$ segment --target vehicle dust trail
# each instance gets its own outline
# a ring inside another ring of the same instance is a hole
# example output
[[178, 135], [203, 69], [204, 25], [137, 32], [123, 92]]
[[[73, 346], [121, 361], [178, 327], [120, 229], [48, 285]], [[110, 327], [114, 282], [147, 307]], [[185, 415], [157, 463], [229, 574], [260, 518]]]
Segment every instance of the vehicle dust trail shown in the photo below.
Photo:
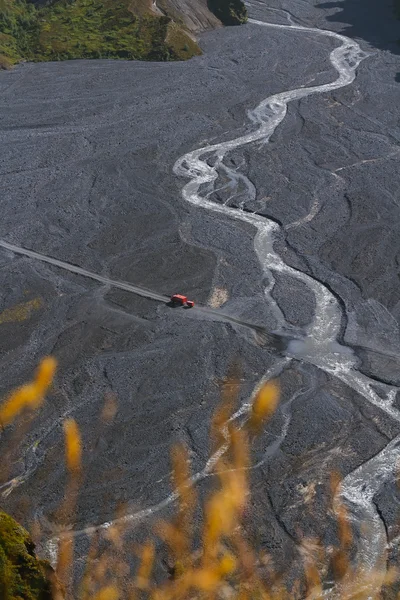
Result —
[[108, 285], [148, 298], [163, 302], [167, 302], [169, 298], [165, 296], [135, 285], [111, 279], [101, 275], [94, 273], [75, 265], [47, 256], [25, 248], [20, 247], [0, 239], [0, 247], [17, 254], [26, 256], [48, 264], [53, 265], [62, 269], [97, 281], [103, 284]]
[[[89, 271], [80, 267], [16, 245], [15, 245], [0, 239], [0, 247], [13, 252], [57, 267], [82, 276], [99, 282], [103, 284], [124, 290], [146, 298], [155, 300], [164, 303], [170, 302], [170, 297], [163, 295], [157, 293], [140, 286], [136, 286], [127, 282], [115, 280]], [[275, 347], [280, 347], [284, 341], [282, 337], [277, 335], [267, 333], [266, 328], [226, 314], [221, 311], [203, 306], [197, 306], [191, 311], [197, 314], [204, 314], [211, 315], [214, 321], [225, 322], [229, 322], [246, 328], [251, 330], [259, 336], [260, 341], [264, 344], [269, 344]]]
[[[174, 165], [174, 171], [177, 175], [191, 179], [183, 188], [182, 194], [185, 200], [198, 207], [252, 224], [257, 230], [254, 243], [255, 250], [263, 270], [272, 282], [264, 292], [267, 302], [273, 285], [272, 272], [279, 272], [303, 282], [313, 293], [316, 306], [313, 320], [306, 330], [306, 339], [289, 342], [287, 355], [313, 364], [341, 380], [371, 403], [400, 423], [400, 412], [393, 406], [396, 390], [393, 386], [380, 385], [385, 396], [383, 400], [372, 386], [374, 382], [357, 371], [357, 360], [352, 351], [337, 342], [341, 327], [342, 311], [336, 298], [325, 285], [309, 276], [286, 265], [274, 249], [274, 242], [280, 232], [280, 227], [274, 222], [258, 215], [245, 213], [241, 210], [216, 203], [201, 194], [202, 189], [208, 189], [218, 180], [218, 167], [227, 153], [235, 149], [257, 141], [267, 142], [287, 114], [287, 103], [317, 94], [332, 91], [348, 85], [354, 81], [358, 65], [367, 56], [355, 41], [334, 32], [295, 25], [290, 17], [290, 25], [272, 24], [249, 18], [250, 23], [264, 27], [310, 33], [314, 35], [330, 37], [340, 42], [340, 46], [333, 50], [330, 55], [331, 63], [338, 73], [338, 78], [331, 83], [312, 87], [305, 87], [269, 96], [247, 115], [258, 128], [247, 134], [230, 141], [203, 147], [182, 156]], [[397, 438], [380, 453], [344, 479], [341, 494], [350, 504], [352, 518], [361, 530], [361, 522], [370, 522], [369, 534], [361, 533], [358, 543], [357, 563], [367, 570], [378, 570], [382, 575], [382, 579], [376, 582], [376, 590], [381, 587], [385, 571], [386, 529], [373, 503], [373, 498], [384, 481], [393, 478], [400, 452]], [[282, 326], [282, 312], [276, 314]], [[210, 164], [212, 156], [216, 157], [215, 165]], [[369, 493], [365, 493], [367, 479]], [[271, 304], [272, 310], [276, 311], [276, 305]]]

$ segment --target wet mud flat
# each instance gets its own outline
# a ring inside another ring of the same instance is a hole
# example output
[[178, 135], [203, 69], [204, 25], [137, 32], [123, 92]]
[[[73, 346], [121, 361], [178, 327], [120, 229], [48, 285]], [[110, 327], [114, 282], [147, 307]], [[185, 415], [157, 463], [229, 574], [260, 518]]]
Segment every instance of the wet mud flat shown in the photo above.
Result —
[[[255, 448], [256, 469], [252, 472], [254, 529], [250, 534], [272, 553], [278, 565], [298, 564], [298, 545], [303, 536], [320, 537], [327, 546], [336, 542], [333, 518], [327, 516], [330, 473], [335, 470], [346, 476], [381, 452], [400, 432], [399, 421], [340, 378], [304, 356], [287, 357], [272, 347], [264, 347], [245, 329], [178, 310], [0, 250], [0, 379], [3, 393], [27, 379], [42, 355], [54, 354], [61, 363], [55, 389], [32, 430], [10, 460], [10, 479], [20, 477], [19, 485], [2, 488], [1, 504], [26, 525], [36, 516], [49, 538], [55, 531], [65, 481], [61, 421], [67, 415], [78, 419], [85, 445], [85, 480], [74, 530], [110, 521], [119, 505], [131, 516], [164, 500], [170, 493], [168, 450], [177, 439], [188, 443], [195, 471], [201, 471], [207, 459], [210, 417], [220, 398], [220, 386], [231, 362], [239, 357], [242, 369], [239, 403], [247, 402], [261, 376], [281, 376], [282, 405]], [[0, 75], [2, 186], [0, 238], [115, 279], [121, 279], [167, 295], [180, 291], [204, 305], [223, 289], [224, 311], [272, 330], [280, 327], [278, 307], [288, 328], [302, 333], [313, 320], [317, 303], [310, 287], [285, 273], [274, 274], [274, 288], [265, 296], [268, 282], [254, 250], [255, 228], [249, 223], [191, 205], [180, 195], [186, 180], [175, 176], [172, 168], [179, 157], [199, 147], [236, 138], [254, 128], [246, 113], [268, 96], [303, 86], [323, 85], [338, 77], [328, 58], [337, 41], [307, 32], [268, 29], [251, 24], [207, 34], [202, 39], [204, 55], [187, 63], [164, 64], [87, 61], [26, 65]], [[361, 49], [372, 53], [358, 68], [356, 80], [350, 86], [290, 103], [288, 113], [267, 144], [246, 145], [226, 155], [224, 164], [247, 179], [234, 180], [221, 170], [212, 199], [217, 205], [226, 201], [273, 220], [280, 227], [273, 247], [285, 263], [327, 286], [343, 310], [338, 341], [350, 345], [358, 358], [357, 370], [379, 398], [392, 392], [393, 408], [400, 409], [397, 391], [400, 358], [398, 270], [398, 181], [399, 55], [361, 39]], [[389, 475], [373, 497], [380, 511], [373, 513], [391, 541], [398, 536], [398, 496]], [[329, 16], [334, 10], [313, 4], [276, 2], [269, 6], [288, 10], [300, 24], [343, 31]], [[106, 395], [115, 394], [119, 410], [109, 428], [98, 422]], [[286, 24], [288, 19], [257, 2], [250, 6], [251, 17]], [[247, 180], [253, 184], [257, 194], [249, 200]], [[0, 444], [4, 453], [9, 437], [3, 434]]]

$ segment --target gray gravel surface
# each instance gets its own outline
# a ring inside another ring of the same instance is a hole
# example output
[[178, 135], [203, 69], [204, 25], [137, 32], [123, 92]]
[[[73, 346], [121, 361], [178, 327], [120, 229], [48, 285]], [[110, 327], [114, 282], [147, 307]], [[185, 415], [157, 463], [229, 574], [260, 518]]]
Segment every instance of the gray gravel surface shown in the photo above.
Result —
[[[156, 302], [0, 249], [0, 378], [2, 394], [28, 379], [42, 355], [54, 354], [61, 364], [53, 394], [23, 442], [7, 456], [11, 486], [3, 488], [2, 505], [27, 525], [36, 515], [48, 539], [56, 530], [65, 481], [61, 422], [66, 415], [75, 417], [82, 430], [85, 448], [85, 480], [73, 529], [99, 525], [113, 518], [118, 505], [130, 516], [161, 502], [170, 494], [168, 450], [177, 439], [188, 443], [195, 471], [201, 471], [207, 461], [209, 417], [219, 402], [221, 382], [233, 360], [239, 358], [242, 368], [240, 402], [246, 402], [264, 374], [281, 375], [282, 405], [255, 448], [251, 535], [272, 553], [279, 567], [298, 564], [298, 545], [303, 536], [317, 536], [330, 545], [335, 542], [335, 529], [328, 514], [330, 473], [336, 469], [345, 476], [377, 454], [400, 432], [400, 424], [340, 379], [299, 357], [292, 361], [270, 345], [263, 346], [251, 331], [192, 311], [175, 310]], [[252, 129], [247, 112], [273, 93], [332, 82], [337, 76], [328, 58], [337, 41], [313, 33], [271, 29], [250, 24], [204, 34], [201, 39], [204, 55], [185, 63], [134, 63], [100, 60], [21, 65], [0, 75], [1, 203], [0, 239], [70, 263], [112, 279], [122, 280], [164, 295], [182, 291], [202, 305], [224, 302], [223, 312], [274, 330], [278, 325], [273, 299], [280, 307], [287, 325], [300, 332], [313, 320], [315, 297], [305, 284], [283, 273], [276, 275], [270, 300], [265, 298], [266, 279], [254, 250], [254, 228], [249, 224], [186, 203], [180, 194], [185, 181], [173, 175], [173, 165], [181, 155], [205, 145], [233, 139]], [[400, 345], [399, 242], [399, 84], [400, 58], [393, 40], [400, 36], [399, 24], [392, 20], [388, 1], [383, 3], [379, 20], [371, 2], [268, 1], [252, 0], [248, 10], [255, 19], [287, 24], [284, 8], [298, 24], [352, 34], [370, 56], [360, 64], [355, 82], [342, 89], [294, 101], [268, 144], [252, 144], [226, 155], [225, 164], [246, 176], [256, 188], [256, 198], [248, 200], [245, 187], [237, 187], [233, 201], [274, 220], [282, 227], [275, 248], [286, 263], [322, 282], [336, 296], [343, 311], [339, 341], [352, 347], [358, 356], [358, 367], [381, 397], [392, 389], [398, 409]], [[395, 519], [399, 498], [389, 478], [375, 499], [390, 542], [399, 534]], [[99, 420], [106, 395], [118, 397], [118, 412], [113, 424], [105, 428]], [[12, 435], [5, 431], [0, 442], [4, 454]], [[226, 200], [225, 191], [211, 195], [216, 203]], [[79, 536], [80, 554], [85, 554], [84, 536]], [[217, 185], [228, 182], [222, 171]]]

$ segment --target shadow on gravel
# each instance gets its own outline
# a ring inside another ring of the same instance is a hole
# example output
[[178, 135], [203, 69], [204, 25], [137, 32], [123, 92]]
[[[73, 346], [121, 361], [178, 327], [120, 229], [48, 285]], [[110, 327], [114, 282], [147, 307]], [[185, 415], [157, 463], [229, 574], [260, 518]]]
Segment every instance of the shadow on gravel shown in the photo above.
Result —
[[[325, 2], [318, 4], [318, 8], [325, 9], [337, 9], [336, 13], [325, 18], [329, 22], [343, 24], [339, 32], [352, 38], [361, 38], [376, 48], [389, 51], [394, 54], [400, 55], [400, 21], [396, 17], [394, 0], [332, 0], [334, 1]], [[400, 81], [400, 72], [395, 79]]]

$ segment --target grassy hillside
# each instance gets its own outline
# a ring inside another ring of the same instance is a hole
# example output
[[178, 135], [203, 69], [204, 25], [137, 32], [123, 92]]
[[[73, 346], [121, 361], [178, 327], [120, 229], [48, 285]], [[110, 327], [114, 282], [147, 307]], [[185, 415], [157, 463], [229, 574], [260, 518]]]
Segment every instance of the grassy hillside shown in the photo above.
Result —
[[106, 58], [152, 60], [179, 60], [188, 58], [200, 53], [200, 49], [185, 30], [174, 22], [167, 16], [152, 14], [148, 11], [133, 13], [131, 0], [61, 0], [49, 5], [38, 6], [25, 0], [0, 0], [0, 66], [6, 68], [23, 59], [32, 61], [73, 59], [80, 58]]
[[209, 12], [206, 5], [182, 3], [161, 0], [155, 8], [151, 0], [54, 0], [49, 2], [22, 0], [0, 0], [0, 68], [7, 68], [22, 60], [39, 61], [85, 58], [101, 58], [155, 60], [183, 60], [202, 53], [187, 28], [187, 16], [196, 12], [194, 8], [203, 16], [206, 28], [218, 23], [212, 12], [225, 24], [238, 24], [246, 21], [246, 10], [241, 0], [208, 0]]

